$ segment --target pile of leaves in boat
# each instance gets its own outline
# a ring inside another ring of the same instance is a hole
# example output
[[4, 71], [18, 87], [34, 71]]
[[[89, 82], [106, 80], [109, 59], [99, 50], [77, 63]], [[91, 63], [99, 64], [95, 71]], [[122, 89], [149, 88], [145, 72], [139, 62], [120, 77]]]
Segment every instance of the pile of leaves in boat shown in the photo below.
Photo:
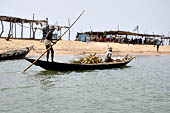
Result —
[[96, 56], [96, 53], [92, 54], [91, 54], [88, 56], [83, 58], [79, 58], [78, 60], [73, 61], [73, 63], [84, 64], [92, 64], [103, 63], [102, 59]]
[[113, 62], [126, 62], [135, 57], [133, 56], [128, 56], [128, 55], [124, 57], [115, 57], [113, 58]]

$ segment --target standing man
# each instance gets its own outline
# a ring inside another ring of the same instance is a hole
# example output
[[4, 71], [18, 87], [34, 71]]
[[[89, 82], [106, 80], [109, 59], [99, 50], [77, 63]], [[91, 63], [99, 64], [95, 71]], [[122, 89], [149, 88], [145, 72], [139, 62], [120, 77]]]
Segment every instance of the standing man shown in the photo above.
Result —
[[57, 42], [53, 42], [52, 37], [53, 32], [55, 29], [54, 25], [53, 27], [52, 25], [49, 31], [46, 36], [45, 43], [46, 48], [47, 50], [50, 46], [50, 48], [47, 52], [47, 56], [46, 57], [48, 62], [50, 52], [51, 50], [51, 61], [53, 62], [54, 55], [54, 51], [51, 45], [51, 43], [55, 43], [54, 44]]
[[159, 47], [161, 44], [161, 43], [158, 39], [156, 43], [157, 47], [157, 52], [159, 52]]

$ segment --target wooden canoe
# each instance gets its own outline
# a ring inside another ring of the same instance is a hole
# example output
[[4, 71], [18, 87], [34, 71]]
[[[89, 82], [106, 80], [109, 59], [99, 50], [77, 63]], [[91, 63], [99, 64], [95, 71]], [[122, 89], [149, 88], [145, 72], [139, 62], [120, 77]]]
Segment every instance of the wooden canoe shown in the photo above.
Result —
[[4, 60], [8, 60], [19, 59], [25, 58], [26, 55], [30, 52], [33, 47], [34, 46], [29, 46], [31, 47], [27, 47], [19, 49], [9, 51], [2, 53], [0, 53], [0, 61]]
[[[86, 70], [104, 69], [119, 68], [124, 66], [130, 62], [131, 60], [135, 58], [136, 57], [131, 57], [133, 58], [129, 58], [128, 60], [121, 62], [112, 62], [106, 63], [90, 64], [83, 64], [67, 63], [54, 62], [50, 62], [39, 60], [33, 65], [39, 66], [44, 69], [46, 70], [61, 71], [71, 71]], [[24, 58], [28, 61], [32, 63], [36, 60], [34, 59], [26, 58]]]

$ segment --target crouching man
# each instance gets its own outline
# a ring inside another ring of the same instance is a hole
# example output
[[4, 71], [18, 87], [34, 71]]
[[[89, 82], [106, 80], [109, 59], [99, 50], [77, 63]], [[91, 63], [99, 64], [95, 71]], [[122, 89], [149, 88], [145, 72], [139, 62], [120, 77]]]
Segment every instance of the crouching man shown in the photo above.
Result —
[[112, 47], [109, 47], [107, 52], [106, 53], [105, 58], [105, 62], [112, 62], [113, 61], [112, 56]]

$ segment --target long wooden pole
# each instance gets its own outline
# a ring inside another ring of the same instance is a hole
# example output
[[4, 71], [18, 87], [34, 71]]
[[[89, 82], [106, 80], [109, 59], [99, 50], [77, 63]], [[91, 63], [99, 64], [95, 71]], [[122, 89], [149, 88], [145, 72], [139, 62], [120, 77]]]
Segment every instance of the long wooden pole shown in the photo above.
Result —
[[[70, 40], [70, 29], [69, 31], [69, 35], [68, 40]], [[68, 19], [68, 22], [70, 28], [70, 19]]]
[[30, 40], [31, 38], [31, 31], [32, 33], [31, 28], [31, 21], [30, 24]]
[[21, 38], [23, 38], [23, 22], [21, 25]]
[[10, 27], [8, 35], [8, 38], [10, 38], [11, 34], [11, 26], [12, 22], [10, 22]]
[[13, 39], [13, 24], [12, 22], [12, 26], [11, 33]]
[[11, 26], [12, 22], [10, 20], [10, 27], [8, 35], [8, 37], [6, 39], [8, 42], [11, 36]]
[[[39, 57], [38, 59], [37, 59], [22, 72], [25, 72], [34, 64], [45, 54], [48, 50], [51, 50], [49, 49], [57, 43], [54, 43], [40, 56]], [[84, 13], [84, 9], [83, 11], [79, 16], [72, 24], [60, 37], [59, 40], [61, 40], [61, 39], [71, 28], [77, 21], [82, 15]], [[57, 42], [57, 40], [55, 41]]]
[[0, 34], [0, 38], [1, 37], [4, 31], [4, 28], [2, 20], [1, 19], [2, 30]]
[[15, 39], [16, 37], [16, 22], [15, 24]]
[[[35, 31], [34, 27], [34, 23], [32, 23], [32, 29], [33, 35], [33, 39], [35, 39], [35, 32], [34, 29]], [[33, 12], [33, 21], [34, 19], [35, 14]]]

